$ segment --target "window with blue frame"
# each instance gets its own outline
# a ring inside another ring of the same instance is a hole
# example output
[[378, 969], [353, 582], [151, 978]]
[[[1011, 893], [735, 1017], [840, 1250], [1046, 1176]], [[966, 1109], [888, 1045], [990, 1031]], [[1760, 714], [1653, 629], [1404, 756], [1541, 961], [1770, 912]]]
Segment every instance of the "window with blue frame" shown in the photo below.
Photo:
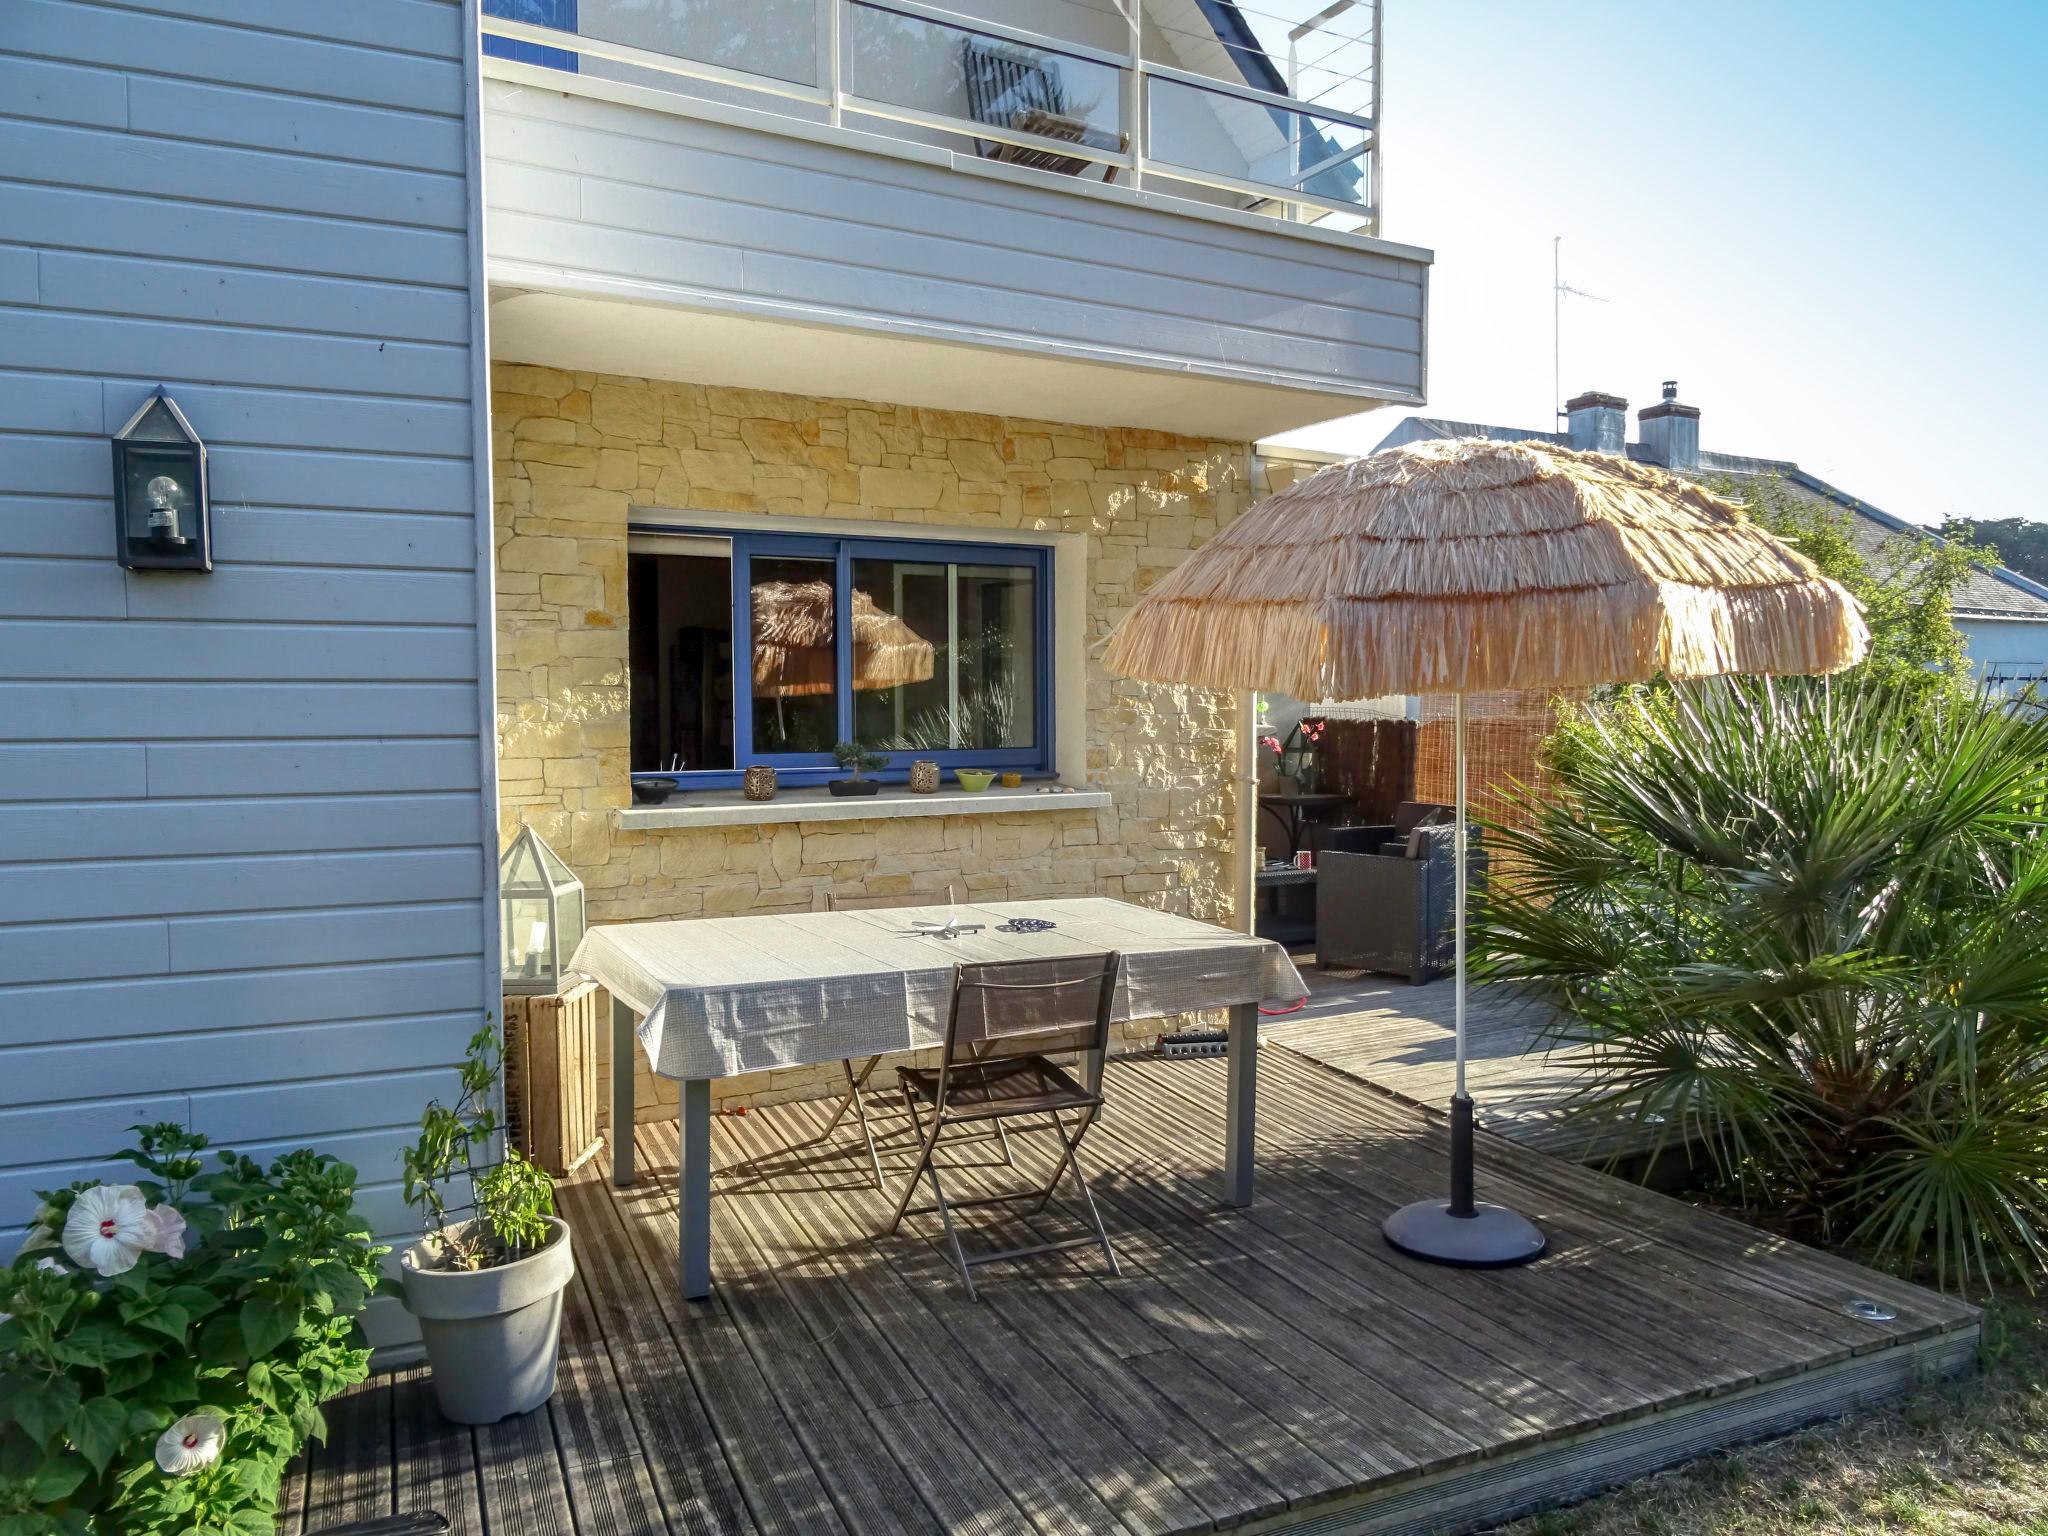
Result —
[[1051, 589], [1048, 551], [1042, 547], [756, 533], [718, 534], [635, 528], [628, 543], [631, 772], [678, 775], [685, 786], [729, 786], [749, 764], [772, 763], [787, 782], [803, 784], [838, 776], [831, 749], [852, 739], [887, 758], [879, 778], [903, 778], [914, 758], [931, 758], [943, 765], [1043, 771], [1051, 765]]
[[[484, 0], [484, 14], [530, 25], [575, 33], [578, 29], [577, 0]], [[482, 51], [487, 55], [578, 73], [579, 58], [573, 52], [522, 40], [485, 36]]]

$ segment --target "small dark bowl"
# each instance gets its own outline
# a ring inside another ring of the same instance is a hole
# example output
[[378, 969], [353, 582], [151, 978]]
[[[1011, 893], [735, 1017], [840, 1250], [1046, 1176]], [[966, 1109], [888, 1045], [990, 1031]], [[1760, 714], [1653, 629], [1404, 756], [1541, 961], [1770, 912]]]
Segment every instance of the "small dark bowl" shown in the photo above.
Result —
[[658, 805], [663, 803], [677, 790], [678, 782], [674, 777], [661, 777], [645, 778], [637, 777], [632, 780], [632, 792], [635, 803], [646, 805]]

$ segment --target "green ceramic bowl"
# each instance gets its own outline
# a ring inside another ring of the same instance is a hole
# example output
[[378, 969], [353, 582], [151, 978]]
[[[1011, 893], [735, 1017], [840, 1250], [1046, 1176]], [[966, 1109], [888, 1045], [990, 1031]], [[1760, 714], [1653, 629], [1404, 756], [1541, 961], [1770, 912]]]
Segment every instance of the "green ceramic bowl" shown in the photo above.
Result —
[[955, 769], [955, 777], [961, 788], [969, 792], [980, 792], [986, 790], [996, 777], [995, 771], [970, 769]]

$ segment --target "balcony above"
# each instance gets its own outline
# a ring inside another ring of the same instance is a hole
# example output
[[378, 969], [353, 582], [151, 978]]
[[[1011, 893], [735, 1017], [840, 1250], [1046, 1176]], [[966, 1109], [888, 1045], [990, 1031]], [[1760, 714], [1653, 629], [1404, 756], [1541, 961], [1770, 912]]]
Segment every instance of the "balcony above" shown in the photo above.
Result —
[[1376, 3], [1358, 0], [1369, 34], [1335, 41], [1299, 22], [1284, 71], [1267, 50], [1290, 36], [1277, 20], [1221, 0], [1146, 0], [1140, 23], [1113, 9], [1122, 0], [1046, 0], [1028, 10], [1044, 33], [903, 0], [727, 0], [654, 11], [616, 1], [492, 0], [487, 32], [485, 137], [494, 356], [572, 368], [1246, 439], [1389, 403], [1422, 400], [1428, 252], [1376, 239], [1377, 136], [1370, 113], [1377, 76]]

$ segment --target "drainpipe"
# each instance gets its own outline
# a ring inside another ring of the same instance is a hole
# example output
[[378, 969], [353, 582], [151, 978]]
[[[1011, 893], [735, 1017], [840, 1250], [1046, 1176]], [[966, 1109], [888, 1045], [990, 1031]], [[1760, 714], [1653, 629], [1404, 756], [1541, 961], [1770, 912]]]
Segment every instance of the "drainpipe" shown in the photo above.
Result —
[[[1239, 690], [1236, 695], [1235, 822], [1232, 873], [1238, 927], [1248, 934], [1253, 931], [1255, 916], [1255, 848], [1257, 837], [1257, 734], [1256, 693]], [[1248, 482], [1250, 503], [1257, 503], [1271, 492], [1266, 459], [1255, 441], [1248, 449]]]
[[1234, 878], [1238, 926], [1249, 935], [1254, 925], [1254, 848], [1256, 836], [1257, 797], [1256, 714], [1253, 693], [1240, 691], [1236, 697], [1237, 731]]

